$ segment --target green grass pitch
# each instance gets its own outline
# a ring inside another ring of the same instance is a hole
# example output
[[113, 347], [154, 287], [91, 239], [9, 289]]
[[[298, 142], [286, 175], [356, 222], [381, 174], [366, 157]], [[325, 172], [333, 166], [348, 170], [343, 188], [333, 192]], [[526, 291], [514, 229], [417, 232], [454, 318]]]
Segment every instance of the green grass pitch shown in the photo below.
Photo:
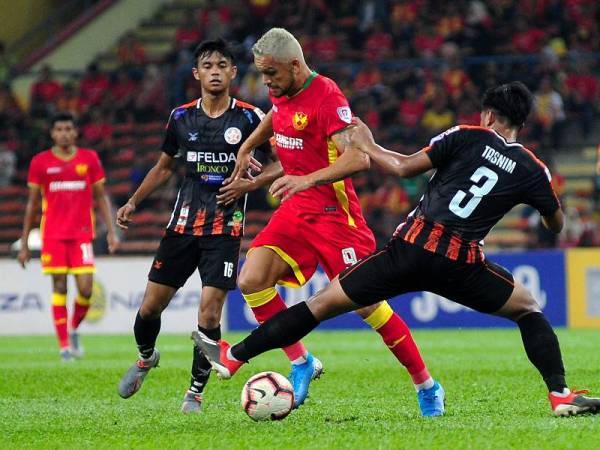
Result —
[[[229, 382], [212, 379], [206, 391], [202, 415], [187, 416], [178, 412], [188, 381], [192, 342], [184, 335], [165, 335], [160, 337], [161, 367], [151, 372], [140, 392], [128, 400], [119, 399], [116, 391], [117, 381], [136, 357], [133, 336], [83, 336], [87, 358], [71, 364], [60, 363], [54, 337], [0, 337], [0, 448], [187, 448], [204, 449], [271, 448], [318, 449], [363, 448], [449, 449], [470, 448], [484, 449], [597, 448], [600, 441], [600, 415], [559, 419], [552, 416], [541, 379], [525, 357], [518, 330], [471, 330], [419, 331], [414, 333], [433, 375], [443, 383], [447, 394], [447, 414], [444, 418], [424, 419], [419, 416], [415, 392], [405, 371], [396, 362], [374, 332], [317, 332], [306, 338], [306, 345], [323, 361], [326, 371], [322, 379], [314, 383], [308, 403], [280, 422], [253, 423], [241, 410], [239, 400], [242, 385], [253, 373], [271, 369], [287, 375], [289, 365], [280, 351], [273, 351], [255, 360]], [[592, 388], [592, 393], [600, 394], [600, 372], [599, 331], [559, 331], [570, 386]], [[241, 334], [228, 334], [235, 341]]]

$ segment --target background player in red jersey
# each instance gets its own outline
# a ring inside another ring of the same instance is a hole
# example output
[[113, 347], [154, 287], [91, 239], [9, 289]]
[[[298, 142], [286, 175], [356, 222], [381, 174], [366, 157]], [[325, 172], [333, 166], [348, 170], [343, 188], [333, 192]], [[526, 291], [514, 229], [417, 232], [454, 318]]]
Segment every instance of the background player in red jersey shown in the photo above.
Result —
[[[240, 148], [235, 170], [230, 180], [238, 181], [249, 167], [251, 151], [273, 135], [282, 175], [269, 188], [273, 195], [282, 197], [283, 202], [262, 232], [255, 238], [237, 282], [259, 324], [287, 307], [275, 288], [276, 283], [299, 286], [310, 279], [320, 263], [331, 280], [343, 270], [375, 250], [375, 240], [363, 217], [357, 196], [349, 176], [369, 167], [369, 157], [350, 145], [351, 111], [347, 100], [334, 81], [310, 70], [304, 59], [301, 46], [292, 34], [279, 27], [267, 32], [253, 47], [255, 62], [268, 88], [273, 106], [259, 126]], [[408, 327], [384, 300], [357, 311], [364, 321], [378, 332], [389, 349], [408, 370], [416, 387], [422, 414], [428, 416], [443, 415], [443, 388], [431, 378]], [[309, 353], [300, 341], [283, 349], [292, 363], [291, 377], [297, 406], [305, 401], [310, 381], [322, 371], [320, 362]]]
[[411, 177], [432, 169], [436, 169], [418, 206], [398, 229], [386, 247], [345, 270], [326, 287], [306, 302], [299, 303], [262, 324], [240, 343], [231, 347], [224, 341], [218, 346], [202, 341], [201, 349], [222, 377], [228, 378], [245, 362], [265, 351], [287, 345], [305, 336], [322, 321], [376, 302], [382, 297], [423, 290], [432, 292], [480, 312], [513, 320], [519, 328], [527, 356], [543, 378], [553, 413], [558, 416], [600, 412], [600, 399], [586, 396], [587, 391], [570, 391], [567, 387], [559, 342], [552, 328], [532, 294], [507, 270], [483, 257], [483, 240], [498, 221], [517, 204], [527, 203], [539, 210], [545, 227], [556, 233], [562, 230], [564, 217], [551, 183], [551, 175], [546, 166], [515, 140], [531, 109], [532, 95], [521, 82], [513, 82], [487, 90], [482, 102], [481, 126], [457, 126], [433, 138], [426, 148], [408, 157], [388, 150], [375, 143], [369, 129], [361, 121], [352, 138], [353, 143], [389, 172], [401, 177]]
[[[38, 154], [31, 161], [28, 178], [29, 194], [25, 215], [18, 260], [24, 268], [31, 255], [28, 245], [28, 238], [42, 198], [42, 218], [41, 222], [42, 244], [41, 260], [43, 273], [51, 275], [53, 284], [52, 311], [62, 359], [66, 361], [84, 354], [77, 331], [89, 308], [93, 285], [94, 261], [92, 242], [94, 234], [93, 201], [97, 203], [103, 220], [108, 229], [107, 240], [110, 254], [116, 250], [118, 242], [111, 219], [110, 209], [104, 188], [104, 171], [95, 150], [76, 147], [77, 131], [73, 116], [67, 113], [55, 116], [51, 122], [50, 134], [54, 143], [53, 147]], [[67, 274], [74, 274], [78, 293], [75, 300], [75, 308], [69, 324], [66, 305], [67, 297]]]

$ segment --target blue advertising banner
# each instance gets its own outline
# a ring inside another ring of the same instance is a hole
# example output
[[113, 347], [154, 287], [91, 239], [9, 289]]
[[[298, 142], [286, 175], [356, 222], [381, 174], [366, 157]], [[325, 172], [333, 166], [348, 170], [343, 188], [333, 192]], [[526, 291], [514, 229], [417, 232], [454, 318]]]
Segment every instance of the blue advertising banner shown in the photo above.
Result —
[[[550, 250], [545, 251], [489, 253], [487, 257], [511, 271], [516, 279], [525, 285], [540, 304], [552, 325], [559, 326], [566, 326], [566, 298], [565, 257], [562, 251]], [[510, 327], [514, 326], [510, 321], [479, 313], [434, 294], [426, 292], [416, 292], [399, 296], [390, 300], [390, 304], [412, 328], [475, 327]], [[257, 325], [239, 290], [230, 292], [227, 303], [228, 330], [249, 330]], [[307, 299], [328, 284], [328, 278], [322, 270], [318, 270], [308, 283], [300, 288], [277, 287], [287, 304], [291, 305]], [[344, 329], [367, 328], [360, 317], [352, 312], [320, 324], [320, 329]]]

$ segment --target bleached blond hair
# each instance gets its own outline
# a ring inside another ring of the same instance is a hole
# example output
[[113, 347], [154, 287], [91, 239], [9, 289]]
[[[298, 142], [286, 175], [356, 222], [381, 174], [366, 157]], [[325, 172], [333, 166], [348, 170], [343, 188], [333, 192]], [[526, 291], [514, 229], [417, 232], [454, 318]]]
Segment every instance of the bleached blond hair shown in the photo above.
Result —
[[255, 56], [270, 56], [278, 62], [290, 62], [295, 59], [305, 63], [303, 52], [300, 44], [296, 38], [288, 31], [282, 28], [272, 28], [263, 35], [252, 47], [252, 51]]

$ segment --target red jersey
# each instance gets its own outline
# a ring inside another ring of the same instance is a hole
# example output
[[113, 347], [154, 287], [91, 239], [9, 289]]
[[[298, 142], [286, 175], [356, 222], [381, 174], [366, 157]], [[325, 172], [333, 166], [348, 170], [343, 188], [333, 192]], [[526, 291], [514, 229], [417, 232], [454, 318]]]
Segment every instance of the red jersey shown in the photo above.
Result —
[[[270, 97], [273, 105], [272, 119], [276, 150], [285, 173], [291, 175], [306, 175], [333, 164], [339, 156], [339, 152], [330, 138], [333, 134], [349, 126], [352, 121], [352, 115], [347, 99], [333, 80], [313, 72], [304, 89], [292, 97]], [[295, 208], [298, 214], [306, 214], [325, 215], [336, 221], [344, 222], [354, 227], [365, 224], [358, 199], [351, 180], [347, 178], [330, 184], [317, 186], [295, 194], [288, 200]]]
[[104, 180], [104, 171], [97, 154], [94, 150], [78, 148], [74, 156], [67, 160], [63, 160], [54, 154], [50, 149], [35, 155], [31, 162], [28, 177], [28, 185], [40, 186], [42, 196], [42, 220], [41, 225], [42, 239], [69, 239], [92, 240], [94, 232], [94, 227], [92, 185]]

